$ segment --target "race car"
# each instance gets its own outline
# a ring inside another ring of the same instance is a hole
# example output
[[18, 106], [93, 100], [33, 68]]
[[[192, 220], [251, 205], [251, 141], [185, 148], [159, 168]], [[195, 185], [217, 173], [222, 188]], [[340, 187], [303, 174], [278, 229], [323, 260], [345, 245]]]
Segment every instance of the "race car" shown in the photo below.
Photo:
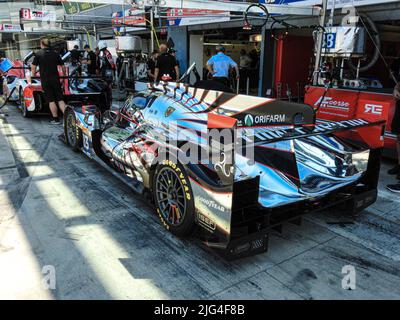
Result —
[[383, 126], [383, 122], [371, 122], [361, 119], [316, 125], [314, 108], [307, 105], [191, 87], [180, 84], [166, 83], [152, 86], [147, 90], [130, 96], [122, 108], [101, 113], [96, 106], [77, 104], [68, 106], [64, 115], [65, 142], [76, 151], [81, 151], [108, 169], [138, 192], [145, 195], [152, 200], [162, 225], [176, 236], [196, 235], [208, 246], [229, 259], [242, 257], [266, 251], [268, 246], [268, 236], [271, 230], [281, 228], [284, 223], [290, 221], [297, 222], [302, 215], [340, 206], [350, 214], [359, 212], [375, 202], [380, 164], [380, 149], [372, 149], [362, 141], [343, 140], [335, 134], [349, 130], [364, 130], [372, 127]]
[[[44, 96], [40, 80], [40, 77], [30, 77], [30, 60], [34, 57], [34, 53], [30, 52], [25, 58], [21, 66], [16, 66], [9, 71], [6, 81], [11, 83], [7, 87], [6, 92], [11, 96], [8, 100], [16, 102], [21, 111], [22, 117], [28, 117], [33, 114], [50, 114], [49, 105]], [[108, 88], [105, 82], [100, 79], [93, 77], [79, 76], [76, 70], [69, 75], [68, 68], [64, 69], [59, 65], [59, 73], [64, 94], [64, 101], [68, 102], [77, 101], [82, 101], [94, 103], [103, 110], [107, 109], [110, 105]], [[65, 61], [69, 60], [70, 53], [68, 53], [61, 58]], [[18, 73], [18, 76], [13, 76], [13, 73]]]
[[[12, 67], [7, 73], [3, 80], [3, 92], [5, 97], [8, 101], [17, 103], [17, 105], [22, 105], [23, 97], [23, 92], [25, 88], [29, 85], [26, 76], [26, 71], [29, 67], [23, 61], [19, 60], [14, 60], [12, 63]], [[32, 85], [37, 86], [35, 85], [40, 85], [40, 80], [36, 79], [32, 79]]]

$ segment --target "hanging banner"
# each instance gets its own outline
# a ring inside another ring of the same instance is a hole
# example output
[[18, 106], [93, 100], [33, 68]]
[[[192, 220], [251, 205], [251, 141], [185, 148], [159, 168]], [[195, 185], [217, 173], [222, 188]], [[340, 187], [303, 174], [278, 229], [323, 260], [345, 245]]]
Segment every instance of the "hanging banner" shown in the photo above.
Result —
[[56, 12], [54, 11], [46, 11], [34, 10], [27, 8], [21, 8], [20, 11], [20, 18], [21, 20], [30, 21], [56, 21]]
[[21, 32], [21, 27], [20, 25], [6, 24], [0, 24], [0, 32]]
[[76, 14], [88, 11], [99, 7], [104, 6], [104, 4], [90, 3], [83, 3], [79, 2], [79, 3], [71, 1], [63, 1], [62, 3], [64, 10], [65, 14], [70, 15]]
[[[354, 6], [375, 5], [393, 2], [398, 2], [398, 0], [328, 0], [328, 9], [332, 7], [333, 3], [335, 4], [335, 8], [341, 8], [347, 6]], [[259, 3], [274, 4], [278, 4], [309, 5], [317, 5], [322, 4], [322, 0], [260, 0]]]
[[186, 26], [191, 25], [212, 23], [223, 22], [230, 20], [230, 12], [228, 11], [213, 10], [199, 9], [167, 9], [168, 26]]
[[133, 8], [123, 11], [119, 11], [112, 14], [112, 19], [111, 19], [114, 31], [117, 35], [122, 33], [135, 31], [146, 30], [145, 26], [146, 26], [145, 14], [145, 10], [135, 9], [137, 8]]

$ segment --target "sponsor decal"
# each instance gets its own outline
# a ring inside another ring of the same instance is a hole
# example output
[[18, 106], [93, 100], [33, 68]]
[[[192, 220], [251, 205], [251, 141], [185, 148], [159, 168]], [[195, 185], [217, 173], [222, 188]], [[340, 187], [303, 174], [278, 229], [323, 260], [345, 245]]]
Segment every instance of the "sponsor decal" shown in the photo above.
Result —
[[278, 114], [274, 115], [273, 114], [261, 115], [254, 116], [250, 114], [247, 114], [244, 118], [244, 125], [250, 127], [254, 125], [260, 125], [272, 123], [284, 123], [286, 119], [286, 115], [282, 114]]
[[216, 223], [212, 220], [206, 216], [202, 214], [199, 212], [197, 212], [197, 218], [198, 222], [206, 228], [212, 230], [210, 231], [214, 231], [216, 228]]
[[172, 107], [168, 107], [166, 110], [165, 115], [165, 117], [169, 117], [175, 110], [176, 109]]
[[382, 105], [370, 104], [366, 104], [364, 108], [364, 113], [368, 114], [381, 115], [382, 115], [383, 110], [383, 106]]
[[219, 204], [215, 201], [210, 199], [206, 199], [202, 197], [199, 197], [199, 201], [204, 204], [208, 207], [211, 208], [219, 210], [217, 211], [225, 212], [225, 207]]
[[21, 27], [20, 25], [6, 24], [0, 24], [0, 31], [7, 32], [21, 32]]
[[248, 114], [248, 115], [245, 116], [244, 120], [245, 126], [251, 126], [255, 123], [254, 122], [253, 116]]
[[345, 101], [334, 100], [332, 97], [325, 97], [321, 96], [315, 103], [314, 106], [318, 107], [320, 104], [322, 108], [332, 108], [348, 110], [350, 106], [350, 103]]
[[222, 160], [216, 163], [215, 163], [214, 167], [216, 171], [219, 171], [223, 173], [226, 177], [230, 177], [230, 176], [232, 173], [233, 167], [228, 164], [227, 161], [227, 157], [225, 153], [223, 152], [221, 153], [222, 159]]

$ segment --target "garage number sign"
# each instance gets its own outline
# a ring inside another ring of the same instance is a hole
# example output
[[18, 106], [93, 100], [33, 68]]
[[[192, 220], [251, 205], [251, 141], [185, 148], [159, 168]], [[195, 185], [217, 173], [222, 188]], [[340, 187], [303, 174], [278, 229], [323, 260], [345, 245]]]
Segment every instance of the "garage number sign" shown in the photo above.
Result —
[[335, 49], [336, 45], [336, 33], [325, 33], [324, 35], [323, 48], [328, 49]]

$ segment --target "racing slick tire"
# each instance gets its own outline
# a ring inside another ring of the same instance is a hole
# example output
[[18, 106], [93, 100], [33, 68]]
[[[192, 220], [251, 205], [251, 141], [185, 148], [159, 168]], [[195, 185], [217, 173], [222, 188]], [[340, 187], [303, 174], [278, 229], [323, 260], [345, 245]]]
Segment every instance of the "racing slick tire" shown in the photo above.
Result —
[[195, 212], [193, 195], [188, 177], [182, 165], [172, 160], [163, 160], [156, 168], [153, 178], [153, 195], [157, 213], [161, 221], [165, 228], [175, 235], [181, 237], [187, 236], [191, 234], [195, 226]]
[[25, 118], [29, 118], [30, 116], [30, 114], [26, 107], [25, 102], [23, 95], [23, 91], [21, 87], [19, 90], [18, 104], [21, 111], [22, 116]]
[[67, 108], [65, 112], [64, 119], [64, 126], [65, 142], [71, 147], [73, 151], [79, 151], [82, 145], [82, 132], [80, 128], [76, 125], [76, 119], [75, 114], [73, 110], [69, 108]]

